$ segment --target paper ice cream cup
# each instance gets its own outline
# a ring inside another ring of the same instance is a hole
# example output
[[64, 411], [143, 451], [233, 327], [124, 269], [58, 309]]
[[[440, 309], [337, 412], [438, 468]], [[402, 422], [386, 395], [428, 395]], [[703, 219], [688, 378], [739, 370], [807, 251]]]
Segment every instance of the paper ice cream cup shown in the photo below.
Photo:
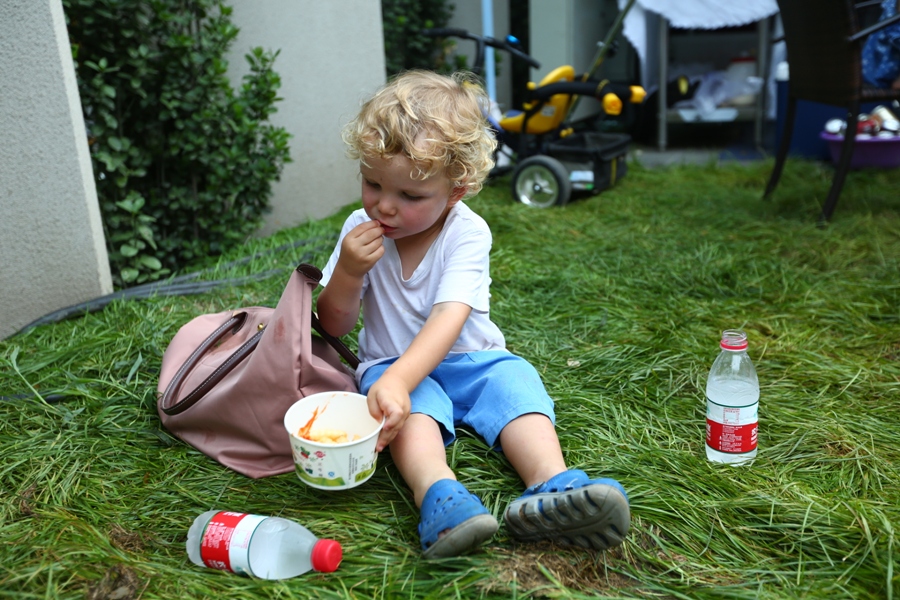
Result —
[[[339, 391], [315, 394], [299, 400], [290, 407], [284, 416], [284, 424], [290, 438], [296, 473], [299, 479], [307, 485], [317, 489], [334, 490], [350, 489], [367, 481], [375, 472], [377, 455], [376, 445], [384, 420], [378, 421], [369, 414], [366, 396], [355, 393]], [[300, 431], [313, 416], [317, 408], [321, 408], [311, 427], [312, 433], [328, 430], [336, 430], [346, 432], [349, 441], [342, 443], [332, 443], [316, 441], [300, 437]]]

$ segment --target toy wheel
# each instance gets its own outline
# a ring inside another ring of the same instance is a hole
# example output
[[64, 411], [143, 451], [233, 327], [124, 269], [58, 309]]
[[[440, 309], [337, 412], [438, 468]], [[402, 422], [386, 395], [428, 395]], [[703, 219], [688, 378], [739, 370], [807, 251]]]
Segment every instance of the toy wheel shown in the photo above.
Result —
[[522, 161], [518, 164], [512, 177], [512, 190], [514, 198], [518, 201], [526, 205], [538, 208], [547, 208], [555, 205], [560, 206], [567, 204], [570, 198], [572, 189], [568, 173], [560, 162], [548, 156], [533, 156]]

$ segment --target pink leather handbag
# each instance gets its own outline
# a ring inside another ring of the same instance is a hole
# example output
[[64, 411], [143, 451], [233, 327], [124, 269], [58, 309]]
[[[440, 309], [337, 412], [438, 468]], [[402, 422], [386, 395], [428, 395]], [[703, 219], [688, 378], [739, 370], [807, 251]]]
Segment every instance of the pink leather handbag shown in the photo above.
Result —
[[300, 264], [292, 274], [276, 308], [255, 307], [198, 316], [183, 326], [174, 337], [163, 355], [158, 387], [157, 407], [163, 425], [177, 437], [226, 466], [251, 478], [259, 478], [293, 471], [294, 466], [289, 439], [282, 418], [292, 404], [305, 396], [326, 391], [358, 391], [353, 373], [341, 360], [341, 355], [353, 369], [359, 365], [356, 355], [340, 341], [323, 330], [312, 310], [312, 293], [321, 278], [321, 271], [312, 265]]

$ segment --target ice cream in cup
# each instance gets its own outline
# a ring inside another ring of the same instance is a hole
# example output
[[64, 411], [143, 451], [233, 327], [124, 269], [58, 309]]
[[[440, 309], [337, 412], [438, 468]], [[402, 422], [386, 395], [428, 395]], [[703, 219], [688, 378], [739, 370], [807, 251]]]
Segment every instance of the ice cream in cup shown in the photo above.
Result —
[[376, 443], [385, 420], [378, 421], [369, 414], [366, 396], [356, 393], [337, 391], [310, 395], [294, 403], [285, 414], [284, 425], [289, 435], [297, 475], [300, 480], [314, 488], [328, 490], [350, 489], [363, 483], [374, 474], [377, 456]]

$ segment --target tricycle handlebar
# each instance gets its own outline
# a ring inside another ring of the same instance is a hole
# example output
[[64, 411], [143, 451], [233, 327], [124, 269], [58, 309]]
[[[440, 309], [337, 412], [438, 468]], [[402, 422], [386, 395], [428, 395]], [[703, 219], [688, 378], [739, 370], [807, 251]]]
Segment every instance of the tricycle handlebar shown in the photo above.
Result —
[[513, 56], [525, 62], [534, 68], [540, 68], [540, 63], [531, 56], [517, 48], [518, 40], [511, 35], [502, 41], [491, 37], [476, 35], [464, 29], [454, 28], [433, 28], [422, 30], [422, 34], [431, 37], [456, 37], [475, 41], [476, 49], [475, 72], [480, 74], [483, 69], [484, 53], [484, 47], [488, 46], [508, 52]]

